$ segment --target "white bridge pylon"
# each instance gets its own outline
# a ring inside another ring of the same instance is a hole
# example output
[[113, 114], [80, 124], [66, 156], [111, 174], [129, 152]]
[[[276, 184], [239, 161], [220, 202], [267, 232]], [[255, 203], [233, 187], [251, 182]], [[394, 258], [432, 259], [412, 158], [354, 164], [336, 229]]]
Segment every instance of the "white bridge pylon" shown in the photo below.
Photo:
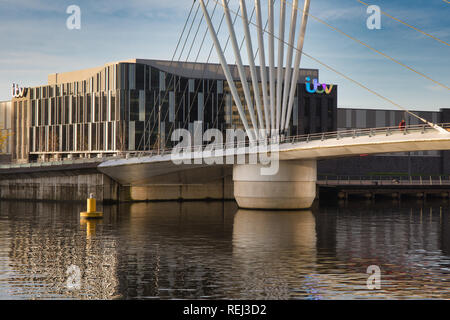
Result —
[[[304, 41], [310, 4], [310, 0], [305, 0], [301, 24], [298, 35], [295, 58], [292, 62], [297, 30], [298, 0], [293, 0], [291, 6], [291, 15], [289, 25], [289, 34], [287, 42], [285, 42], [286, 8], [287, 0], [280, 0], [280, 16], [277, 36], [275, 33], [273, 0], [267, 0], [268, 24], [268, 61], [266, 61], [264, 32], [262, 21], [261, 0], [254, 0], [256, 15], [256, 22], [249, 21], [246, 4], [246, 0], [239, 0], [242, 21], [253, 91], [253, 98], [251, 93], [236, 36], [236, 30], [233, 24], [228, 4], [230, 0], [214, 0], [221, 1], [227, 25], [246, 104], [250, 118], [251, 126], [248, 121], [239, 94], [210, 16], [204, 0], [199, 1], [222, 68], [242, 122], [249, 138], [253, 142], [266, 137], [278, 138], [280, 134], [288, 130], [294, 102]], [[253, 23], [256, 27], [262, 96], [260, 89], [254, 55], [254, 50], [249, 25]], [[275, 38], [278, 39], [277, 65], [275, 67]], [[287, 45], [286, 61], [284, 61], [285, 54], [284, 49]], [[269, 68], [269, 73], [267, 78], [267, 64]]]

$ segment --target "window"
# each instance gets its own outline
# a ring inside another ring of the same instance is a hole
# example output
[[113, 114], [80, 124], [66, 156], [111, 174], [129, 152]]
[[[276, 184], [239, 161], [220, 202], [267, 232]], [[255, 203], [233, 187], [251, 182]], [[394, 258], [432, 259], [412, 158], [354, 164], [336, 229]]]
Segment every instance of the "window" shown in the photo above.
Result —
[[135, 90], [132, 90], [129, 92], [130, 96], [130, 121], [138, 121], [139, 119], [139, 110], [140, 112], [139, 105], [139, 91]]
[[64, 124], [69, 124], [70, 108], [69, 100], [70, 100], [68, 96], [65, 96], [64, 99]]
[[160, 71], [159, 74], [159, 90], [161, 91], [165, 91], [166, 89], [165, 90], [166, 86], [165, 84], [166, 74], [164, 72]]
[[78, 98], [79, 103], [78, 108], [79, 112], [78, 113], [78, 121], [79, 123], [83, 123], [85, 120], [85, 116], [84, 99], [86, 97], [81, 96], [79, 97]]
[[135, 79], [136, 77], [135, 88], [135, 89], [142, 90], [144, 90], [145, 80], [144, 81], [145, 75], [145, 70], [144, 65], [140, 64], [136, 64], [135, 66], [136, 72]]
[[159, 85], [159, 71], [156, 69], [155, 68], [151, 68], [150, 70], [151, 76], [151, 89], [157, 89]]
[[333, 115], [333, 100], [332, 98], [328, 98], [327, 102], [328, 102], [327, 110], [328, 116], [328, 117], [332, 117]]
[[204, 111], [204, 94], [199, 92], [198, 95], [198, 101], [197, 116], [197, 120], [199, 121], [203, 121]]
[[49, 110], [48, 99], [43, 99], [44, 105], [44, 125], [49, 125]]
[[54, 98], [50, 98], [51, 110], [51, 120], [50, 124], [53, 125], [57, 124], [56, 123], [56, 118], [57, 120], [56, 114], [57, 110], [56, 105], [56, 99]]
[[170, 122], [174, 122], [175, 120], [175, 95], [173, 91], [170, 91], [169, 94], [169, 120]]
[[91, 122], [92, 120], [92, 116], [91, 118], [92, 112], [92, 98], [91, 94], [87, 94], [86, 97], [86, 122]]
[[[31, 113], [32, 111], [31, 118], [31, 122], [32, 126], [36, 126], [37, 125], [36, 122], [36, 100], [32, 100], [31, 103]], [[4, 120], [2, 119], [0, 119], [0, 120]]]
[[38, 118], [38, 122], [37, 124], [38, 126], [43, 125], [43, 121], [42, 116], [43, 112], [42, 108], [42, 103], [41, 99], [38, 99], [37, 102], [37, 108]]
[[108, 107], [107, 100], [107, 96], [103, 91], [101, 94], [102, 103], [101, 104], [101, 117], [100, 121], [107, 121], [107, 105]]
[[77, 97], [75, 96], [71, 96], [71, 103], [72, 107], [71, 112], [72, 120], [71, 118], [71, 123], [77, 123]]
[[311, 116], [310, 115], [310, 99], [309, 97], [305, 97], [304, 100], [304, 112], [305, 110], [304, 115], [307, 117]]
[[115, 93], [113, 92], [111, 92], [110, 105], [110, 109], [111, 121], [115, 121], [116, 120], [115, 116], [116, 110], [116, 104]]
[[129, 69], [129, 90], [136, 89], [136, 65], [134, 64], [130, 64], [128, 65]]
[[320, 98], [316, 98], [316, 117], [318, 118], [322, 118], [322, 99]]
[[217, 92], [218, 94], [222, 94], [223, 92], [223, 81], [221, 80], [217, 80]]
[[57, 112], [58, 116], [57, 118], [58, 122], [56, 123], [61, 124], [63, 123], [63, 110], [62, 97], [58, 97], [56, 98], [57, 102]]
[[95, 122], [99, 122], [100, 120], [100, 111], [101, 113], [100, 106], [100, 97], [96, 94], [95, 93], [94, 102], [94, 117], [93, 121]]

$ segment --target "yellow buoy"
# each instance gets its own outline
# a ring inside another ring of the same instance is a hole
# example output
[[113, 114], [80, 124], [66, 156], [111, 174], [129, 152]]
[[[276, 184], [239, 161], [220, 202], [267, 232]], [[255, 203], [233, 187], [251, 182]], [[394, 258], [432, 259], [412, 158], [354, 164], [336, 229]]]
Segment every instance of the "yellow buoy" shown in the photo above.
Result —
[[103, 216], [103, 212], [100, 212], [96, 211], [96, 199], [95, 199], [93, 194], [91, 193], [89, 198], [87, 200], [87, 211], [85, 212], [80, 212], [80, 216], [84, 218], [102, 218]]

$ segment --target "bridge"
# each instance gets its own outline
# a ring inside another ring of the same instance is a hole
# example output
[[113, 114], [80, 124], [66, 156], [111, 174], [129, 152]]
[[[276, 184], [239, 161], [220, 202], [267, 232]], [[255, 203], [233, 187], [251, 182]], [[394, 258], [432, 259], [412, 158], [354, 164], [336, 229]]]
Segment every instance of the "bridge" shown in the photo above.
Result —
[[[157, 128], [148, 121], [143, 128], [149, 136], [158, 136], [158, 148], [153, 148], [145, 144], [143, 149], [152, 151], [127, 152], [120, 156], [104, 159], [96, 159], [88, 167], [92, 166], [122, 185], [175, 185], [204, 184], [224, 177], [227, 173], [232, 171], [234, 196], [240, 208], [257, 209], [303, 209], [311, 207], [316, 196], [317, 174], [317, 161], [323, 159], [400, 152], [439, 150], [450, 150], [450, 123], [438, 124], [427, 121], [401, 105], [331, 68], [335, 72], [389, 103], [418, 119], [423, 124], [410, 126], [353, 130], [294, 136], [289, 135], [299, 76], [302, 55], [308, 55], [303, 50], [311, 0], [304, 0], [304, 8], [300, 9], [298, 0], [280, 0], [275, 8], [273, 0], [266, 1], [267, 22], [263, 25], [261, 0], [254, 0], [253, 10], [257, 19], [252, 20], [253, 12], [249, 17], [246, 0], [235, 0], [239, 5], [238, 10], [233, 10], [228, 6], [233, 0], [210, 0], [217, 7], [223, 7], [222, 19], [219, 26], [215, 26], [213, 16], [204, 0], [193, 1], [190, 16], [195, 4], [201, 12], [214, 47], [239, 117], [240, 124], [246, 137], [242, 140], [221, 143], [219, 139], [205, 145], [198, 143], [166, 149], [161, 136], [161, 128]], [[231, 45], [239, 77], [235, 77], [227, 60], [225, 50], [220, 41], [218, 33], [224, 18], [227, 29], [228, 40]], [[24, 166], [37, 171], [44, 165], [31, 163], [7, 167], [3, 169], [22, 172]], [[236, 30], [235, 22], [238, 16], [242, 19], [242, 30]], [[314, 82], [316, 88], [325, 91], [329, 89], [326, 85]], [[242, 33], [245, 37], [240, 46], [235, 35]], [[169, 84], [163, 92], [163, 100], [168, 100]], [[276, 7], [280, 10], [277, 29], [275, 25]], [[242, 52], [246, 53], [248, 67], [244, 66]], [[173, 62], [179, 46], [179, 41], [171, 62]], [[63, 161], [58, 165], [75, 165]], [[285, 18], [290, 7], [290, 20]], [[301, 12], [300, 27], [296, 27]], [[241, 88], [236, 85], [235, 80], [240, 82]], [[188, 36], [181, 50], [185, 49]], [[245, 40], [245, 51], [241, 48]], [[252, 34], [250, 27], [256, 29]], [[410, 71], [416, 71], [405, 65]], [[285, 34], [287, 24], [287, 41]], [[256, 33], [256, 39], [251, 38]]]
[[[214, 151], [205, 151], [209, 145], [187, 147], [181, 153], [175, 148], [158, 153], [157, 151], [130, 154], [123, 158], [111, 159], [103, 162], [98, 166], [99, 170], [122, 184], [139, 185], [163, 183], [184, 184], [205, 183], [214, 179], [222, 173], [217, 168], [232, 167], [235, 199], [240, 207], [257, 209], [301, 209], [310, 207], [316, 196], [317, 160], [331, 158], [399, 152], [434, 150], [450, 150], [450, 124], [441, 124], [439, 128], [445, 128], [447, 132], [439, 132], [433, 127], [426, 125], [409, 126], [403, 129], [396, 127], [365, 129], [297, 136], [284, 138], [282, 142], [274, 144], [277, 148], [268, 148], [264, 150], [249, 142], [241, 143], [237, 142], [233, 145], [221, 144], [212, 144]], [[255, 155], [266, 155], [268, 149], [273, 151], [270, 165], [255, 161]], [[265, 168], [269, 174], [264, 174]]]
[[[419, 119], [424, 125], [401, 128], [379, 128], [326, 133], [300, 136], [288, 136], [300, 67], [310, 6], [310, 0], [305, 0], [303, 10], [299, 8], [299, 0], [280, 0], [278, 34], [275, 30], [275, 10], [273, 1], [267, 1], [267, 31], [263, 24], [261, 0], [254, 0], [255, 23], [249, 17], [246, 0], [239, 0], [238, 11], [230, 9], [228, 0], [213, 0], [215, 7], [222, 7], [227, 29], [242, 87], [243, 97], [238, 91], [218, 35], [218, 29], [214, 23], [205, 0], [201, 0], [197, 3], [201, 10], [243, 127], [249, 141], [226, 145], [217, 143], [207, 146], [195, 145], [181, 150], [158, 150], [156, 154], [143, 153], [124, 159], [106, 161], [99, 166], [99, 170], [121, 183], [132, 184], [142, 184], [156, 182], [192, 183], [198, 181], [205, 181], [224, 171], [215, 171], [215, 168], [232, 167], [235, 199], [240, 207], [256, 209], [301, 209], [310, 207], [316, 196], [317, 160], [366, 154], [434, 150], [450, 150], [449, 124], [437, 125], [421, 118], [395, 102], [362, 85], [366, 89]], [[251, 82], [244, 67], [241, 47], [237, 41], [235, 25], [231, 13], [242, 19], [242, 33], [245, 37], [245, 46], [250, 73]], [[249, 27], [255, 27], [257, 36], [254, 41]], [[302, 11], [300, 26], [297, 33], [297, 19]], [[288, 22], [285, 15], [290, 6], [291, 17]], [[285, 42], [286, 21], [288, 26], [288, 36]], [[256, 67], [256, 59], [259, 63], [259, 73]], [[278, 48], [276, 53], [275, 42]]]

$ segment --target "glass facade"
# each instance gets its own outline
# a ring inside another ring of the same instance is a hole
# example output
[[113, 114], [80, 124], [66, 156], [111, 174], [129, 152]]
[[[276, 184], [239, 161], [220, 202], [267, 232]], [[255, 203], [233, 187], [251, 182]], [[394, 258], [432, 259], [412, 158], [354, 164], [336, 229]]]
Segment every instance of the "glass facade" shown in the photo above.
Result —
[[[405, 120], [407, 125], [417, 125], [421, 124], [418, 118], [399, 110], [380, 110], [341, 108], [338, 111], [338, 115], [337, 120], [338, 130], [347, 130], [380, 127], [397, 127], [401, 121]], [[442, 108], [441, 111], [414, 111], [415, 114], [433, 123], [439, 123], [444, 122], [441, 115], [444, 112]], [[440, 156], [441, 152], [439, 151], [417, 151], [415, 152], [402, 152], [391, 154], [389, 155], [398, 156], [403, 156], [407, 155], [416, 156]]]
[[[158, 67], [150, 59], [143, 62], [120, 62], [99, 68], [87, 76], [82, 71], [70, 77], [72, 81], [64, 81], [64, 74], [54, 76], [56, 80], [49, 81], [49, 85], [29, 89], [26, 97], [13, 99], [12, 104], [13, 111], [12, 124], [14, 135], [13, 159], [26, 161], [49, 157], [83, 157], [104, 154], [115, 154], [119, 152], [149, 150], [160, 147], [170, 148], [172, 144], [170, 137], [174, 129], [181, 128], [192, 130], [194, 122], [201, 121], [204, 129], [217, 128], [223, 131], [229, 128], [241, 128], [242, 124], [227, 83], [221, 75], [218, 65], [198, 65], [209, 70], [204, 78], [198, 75], [189, 76], [191, 63], [173, 69]], [[330, 94], [311, 94], [306, 92], [304, 84], [298, 83], [296, 102], [290, 128], [292, 134], [303, 134], [336, 130], [337, 89], [335, 85]], [[250, 118], [245, 103], [241, 82], [235, 81], [250, 124]], [[301, 69], [301, 77], [312, 76], [318, 77], [318, 70]], [[216, 74], [210, 71], [217, 67]]]

